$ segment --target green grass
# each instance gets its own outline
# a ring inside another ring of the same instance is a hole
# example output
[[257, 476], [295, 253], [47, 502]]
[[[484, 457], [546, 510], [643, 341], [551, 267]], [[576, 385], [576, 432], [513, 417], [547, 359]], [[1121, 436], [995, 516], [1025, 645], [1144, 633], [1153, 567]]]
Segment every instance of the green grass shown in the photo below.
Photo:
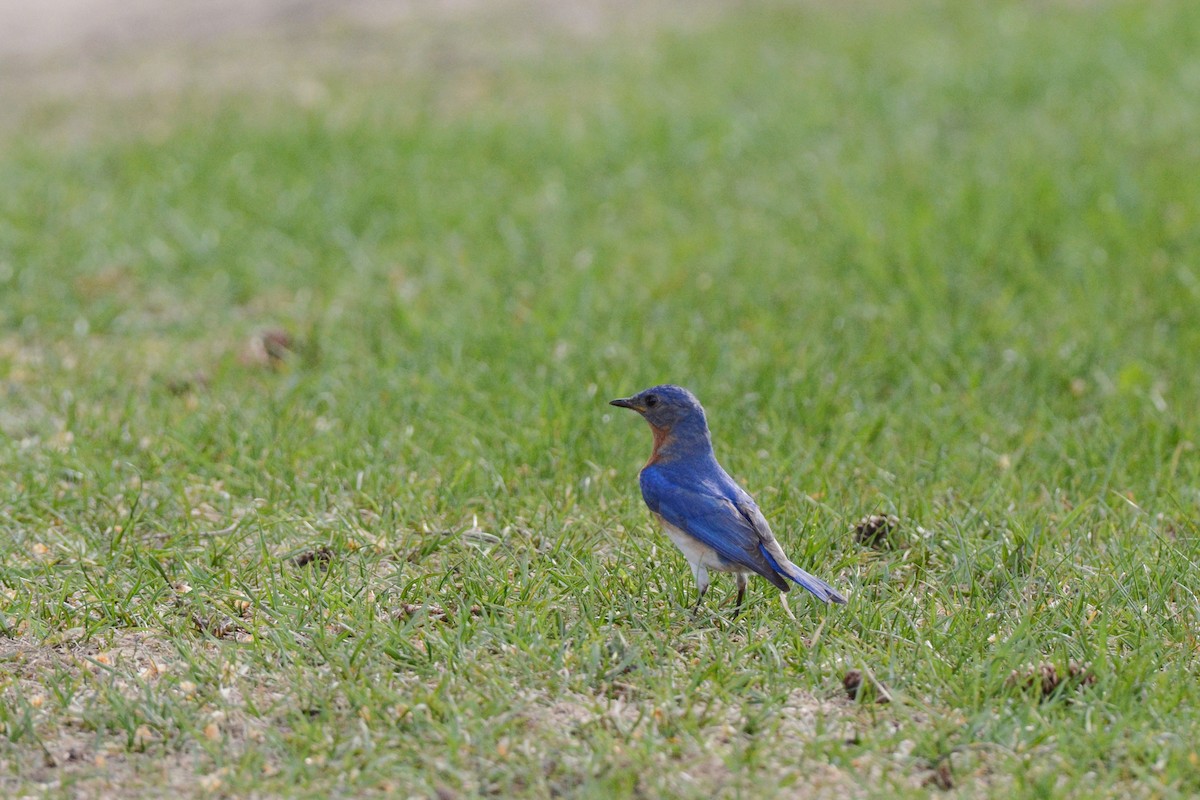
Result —
[[[1190, 796], [1200, 792], [1197, 563], [1200, 559], [1200, 6], [1178, 2], [811, 4], [732, 10], [713, 22], [507, 51], [466, 43], [467, 58], [366, 74], [318, 66], [323, 92], [307, 106], [266, 90], [193, 91], [96, 114], [85, 136], [62, 132], [72, 108], [36, 109], [4, 134], [0, 173], [0, 784], [8, 795], [355, 795], [928, 797], [933, 767], [946, 761], [960, 796]], [[692, 387], [707, 406], [720, 460], [755, 494], [792, 558], [851, 594], [849, 606], [827, 610], [793, 592], [791, 622], [764, 580], [752, 583], [748, 613], [730, 622], [733, 582], [719, 576], [699, 619], [688, 616], [695, 586], [685, 561], [651, 525], [635, 483], [651, 442], [642, 422], [604, 403], [666, 379]], [[1008, 680], [1015, 669], [1074, 661], [1089, 666], [1096, 684], [1041, 699]], [[898, 516], [897, 548], [875, 552], [853, 542], [852, 525], [870, 512]], [[870, 670], [894, 695], [888, 706], [847, 701], [840, 683], [848, 668]], [[244, 353], [255, 333], [287, 329], [295, 350], [276, 370]], [[330, 558], [299, 567], [292, 557], [325, 547]]]

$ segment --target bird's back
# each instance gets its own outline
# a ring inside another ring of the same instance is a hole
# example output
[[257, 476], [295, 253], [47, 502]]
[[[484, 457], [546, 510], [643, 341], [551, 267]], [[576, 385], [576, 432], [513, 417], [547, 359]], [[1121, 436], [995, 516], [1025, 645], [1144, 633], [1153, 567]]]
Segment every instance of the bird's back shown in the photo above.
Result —
[[[649, 508], [666, 523], [715, 551], [727, 565], [740, 567], [765, 577], [783, 591], [788, 589], [787, 583], [763, 552], [764, 532], [743, 509], [757, 509], [749, 495], [739, 487], [710, 453], [705, 457], [665, 459], [648, 465], [641, 472], [640, 481], [643, 497]], [[765, 528], [766, 541], [775, 542], [771, 531]]]

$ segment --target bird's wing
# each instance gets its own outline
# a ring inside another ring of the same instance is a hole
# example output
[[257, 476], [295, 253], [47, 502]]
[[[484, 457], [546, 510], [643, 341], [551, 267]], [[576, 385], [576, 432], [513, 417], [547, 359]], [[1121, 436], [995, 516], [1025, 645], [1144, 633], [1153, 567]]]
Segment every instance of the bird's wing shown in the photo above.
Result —
[[735, 487], [737, 491], [737, 495], [732, 503], [739, 513], [744, 517], [754, 530], [760, 542], [765, 545], [778, 544], [767, 520], [751, 496], [739, 487]]
[[643, 496], [650, 509], [670, 523], [713, 549], [726, 561], [743, 567], [765, 577], [785, 592], [788, 586], [759, 547], [762, 541], [755, 524], [726, 497], [696, 489], [680, 486], [661, 470], [649, 467], [642, 471], [640, 480]]
[[807, 572], [791, 562], [774, 536], [766, 519], [752, 498], [740, 489], [735, 505], [741, 513], [752, 525], [758, 537], [760, 550], [768, 561], [771, 567], [805, 588], [826, 603], [846, 603], [846, 598], [825, 581]]

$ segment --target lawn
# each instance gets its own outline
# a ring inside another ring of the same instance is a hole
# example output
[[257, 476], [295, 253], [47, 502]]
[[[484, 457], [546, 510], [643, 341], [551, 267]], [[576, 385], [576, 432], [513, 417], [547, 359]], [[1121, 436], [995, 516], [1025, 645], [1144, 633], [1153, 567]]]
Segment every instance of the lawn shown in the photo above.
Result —
[[[1200, 18], [1196, 2], [863, 2], [737, 4], [585, 32], [523, 18], [314, 33], [314, 47], [236, 39], [203, 45], [190, 82], [44, 98], [18, 87], [0, 142], [0, 791], [14, 797], [290, 796], [587, 797], [1180, 797], [1200, 794], [1200, 600]], [[795, 590], [786, 599], [756, 577], [742, 618], [732, 619], [734, 581], [718, 575], [697, 618], [688, 563], [652, 525], [636, 483], [652, 441], [644, 422], [606, 402], [666, 380], [691, 387], [706, 405], [719, 459], [756, 497], [791, 558], [849, 595], [848, 606], [826, 608]], [[857, 541], [855, 526], [867, 515], [890, 516], [882, 541]], [[250, 80], [258, 57], [275, 59], [287, 80]], [[864, 676], [856, 699], [842, 685], [852, 669]]]

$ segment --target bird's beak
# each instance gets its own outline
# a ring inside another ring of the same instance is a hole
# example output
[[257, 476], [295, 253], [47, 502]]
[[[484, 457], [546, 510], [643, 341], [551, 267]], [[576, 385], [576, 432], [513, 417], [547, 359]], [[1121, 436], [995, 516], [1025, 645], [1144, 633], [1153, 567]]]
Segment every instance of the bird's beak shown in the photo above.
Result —
[[610, 405], [631, 409], [636, 411], [640, 410], [634, 403], [632, 398], [618, 398], [610, 401]]

